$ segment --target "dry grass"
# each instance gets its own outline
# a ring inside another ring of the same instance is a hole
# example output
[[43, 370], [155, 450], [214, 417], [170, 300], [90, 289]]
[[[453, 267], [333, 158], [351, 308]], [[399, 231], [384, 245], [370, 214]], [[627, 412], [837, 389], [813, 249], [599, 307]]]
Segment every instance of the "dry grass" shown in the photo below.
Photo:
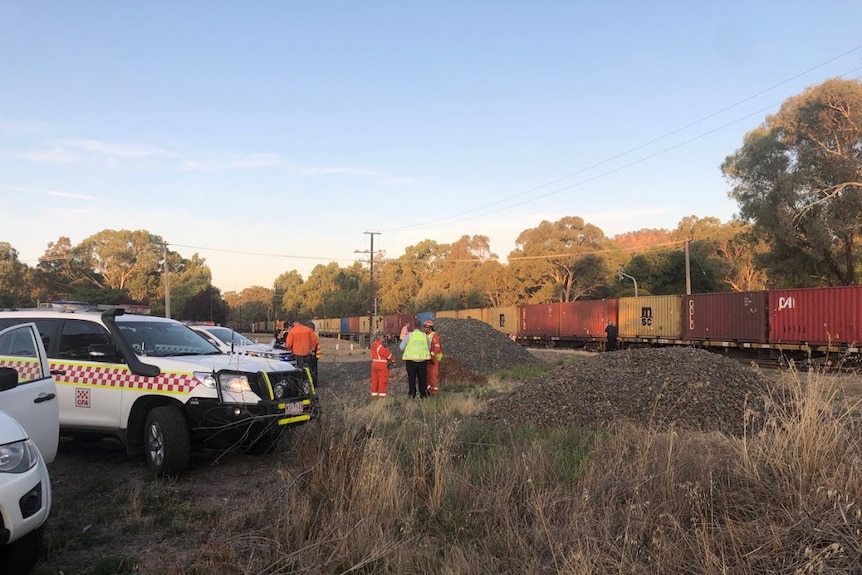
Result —
[[[150, 540], [184, 539], [185, 546], [164, 545], [158, 554], [115, 556], [82, 573], [148, 573], [164, 575], [330, 573], [393, 574], [498, 574], [545, 573], [588, 574], [786, 574], [862, 572], [862, 483], [857, 405], [848, 404], [841, 381], [818, 374], [792, 372], [774, 400], [775, 410], [767, 425], [742, 437], [621, 426], [605, 432], [539, 430], [527, 425], [509, 432], [490, 428], [471, 419], [488, 394], [505, 390], [509, 383], [493, 381], [476, 393], [467, 390], [426, 401], [393, 400], [349, 405], [307, 428], [247, 484], [228, 511], [217, 498], [178, 499], [177, 490], [187, 495], [209, 489], [205, 483], [186, 490], [172, 482], [135, 484], [117, 502], [121, 533], [145, 531]], [[46, 567], [36, 573], [59, 575], [60, 567]]]

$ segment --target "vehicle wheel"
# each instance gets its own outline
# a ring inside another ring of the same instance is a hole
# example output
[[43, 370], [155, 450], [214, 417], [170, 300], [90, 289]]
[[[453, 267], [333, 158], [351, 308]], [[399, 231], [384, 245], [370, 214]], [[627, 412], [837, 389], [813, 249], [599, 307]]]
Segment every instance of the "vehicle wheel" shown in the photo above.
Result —
[[10, 544], [0, 546], [0, 573], [7, 575], [23, 575], [31, 572], [38, 560], [44, 535], [44, 527], [40, 527]]
[[159, 477], [176, 475], [187, 469], [190, 459], [191, 445], [188, 425], [182, 413], [176, 406], [163, 406], [152, 409], [147, 416], [145, 426], [145, 455], [148, 466]]

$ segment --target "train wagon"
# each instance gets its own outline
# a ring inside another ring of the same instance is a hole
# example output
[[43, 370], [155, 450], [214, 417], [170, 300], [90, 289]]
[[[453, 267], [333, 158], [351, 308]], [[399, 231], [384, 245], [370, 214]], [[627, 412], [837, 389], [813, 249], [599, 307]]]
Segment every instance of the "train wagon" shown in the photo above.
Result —
[[807, 346], [823, 347], [827, 349], [849, 349], [855, 351], [862, 342], [862, 286], [844, 286], [836, 287], [770, 290], [769, 295], [769, 336], [771, 344], [801, 344]]
[[509, 335], [518, 335], [518, 306], [505, 306], [503, 307], [493, 307], [487, 309], [486, 318], [487, 323], [496, 330]]
[[625, 297], [618, 300], [619, 337], [625, 340], [664, 344], [677, 342], [673, 340], [681, 340], [681, 295], [656, 296]]
[[683, 338], [707, 345], [713, 345], [729, 347], [744, 342], [767, 343], [769, 332], [769, 300], [767, 291], [762, 291], [712, 293], [685, 295], [682, 301], [682, 330]]
[[436, 318], [458, 318], [458, 310], [445, 310], [436, 312]]
[[546, 304], [532, 304], [519, 306], [519, 330], [518, 337], [526, 339], [535, 339], [542, 340], [546, 339], [555, 340], [559, 338], [559, 322], [560, 316], [559, 309], [560, 303], [548, 303]]
[[618, 299], [605, 299], [603, 300], [578, 300], [571, 302], [563, 302], [559, 304], [559, 336], [561, 340], [567, 340], [586, 344], [592, 342], [603, 341], [606, 337], [605, 328], [610, 320], [618, 324]]
[[483, 322], [487, 323], [487, 308], [467, 308], [469, 309], [457, 310], [457, 317], [463, 319], [476, 319]]
[[318, 332], [321, 337], [339, 337], [341, 332], [341, 318], [324, 318], [315, 320]]
[[413, 325], [416, 319], [415, 314], [407, 313], [400, 314], [389, 314], [383, 316], [383, 324], [382, 331], [387, 335], [390, 340], [393, 339], [397, 340], [404, 325]]

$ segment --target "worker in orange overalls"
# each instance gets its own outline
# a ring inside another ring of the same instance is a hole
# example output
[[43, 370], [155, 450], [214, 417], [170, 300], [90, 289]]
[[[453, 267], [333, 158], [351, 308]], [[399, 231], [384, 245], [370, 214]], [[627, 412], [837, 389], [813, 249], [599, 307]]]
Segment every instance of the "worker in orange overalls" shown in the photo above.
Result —
[[316, 332], [316, 327], [313, 321], [309, 321], [305, 323], [311, 330], [311, 347], [309, 357], [309, 367], [312, 377], [312, 382], [315, 387], [319, 384], [318, 375], [318, 364], [322, 354], [319, 336]]
[[371, 395], [372, 399], [385, 398], [387, 394], [389, 375], [389, 367], [395, 363], [394, 357], [391, 351], [387, 348], [383, 342], [384, 336], [383, 332], [375, 332], [370, 350], [372, 360], [371, 369]]
[[300, 369], [311, 368], [311, 364], [310, 355], [312, 351], [313, 336], [314, 332], [300, 321], [296, 320], [288, 332], [285, 341], [285, 348], [293, 354], [296, 367]]
[[437, 395], [439, 392], [439, 363], [442, 359], [443, 355], [439, 334], [434, 329], [434, 325], [432, 320], [425, 320], [423, 325], [429, 344], [431, 358], [427, 365], [426, 374], [429, 395]]

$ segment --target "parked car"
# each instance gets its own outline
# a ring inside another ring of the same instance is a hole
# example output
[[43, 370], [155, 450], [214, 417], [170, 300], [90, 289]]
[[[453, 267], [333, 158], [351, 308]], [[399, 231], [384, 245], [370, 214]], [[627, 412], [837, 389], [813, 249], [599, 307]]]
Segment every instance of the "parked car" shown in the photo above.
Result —
[[[203, 336], [182, 323], [166, 318], [127, 313], [123, 308], [114, 306], [99, 310], [61, 304], [57, 307], [0, 312], [0, 328], [33, 322], [38, 326], [58, 387], [61, 435], [73, 437], [115, 437], [121, 441], [129, 454], [142, 454], [156, 476], [175, 475], [189, 467], [192, 450], [209, 447], [261, 452], [273, 450], [284, 429], [311, 421], [317, 409], [317, 398], [308, 375], [287, 362], [256, 357], [223, 354]], [[20, 359], [0, 351], [0, 366], [14, 367]]]
[[282, 348], [276, 348], [270, 345], [255, 342], [243, 335], [227, 327], [204, 324], [189, 324], [189, 327], [202, 334], [223, 352], [254, 356], [285, 361], [293, 361], [293, 354]]
[[52, 502], [51, 487], [47, 464], [53, 461], [57, 451], [59, 434], [59, 404], [55, 381], [49, 369], [48, 359], [37, 327], [32, 322], [0, 331], [0, 355], [14, 359], [15, 367], [0, 367], [0, 573], [7, 575], [22, 575], [31, 571], [37, 562], [41, 548], [45, 524], [49, 516]]

